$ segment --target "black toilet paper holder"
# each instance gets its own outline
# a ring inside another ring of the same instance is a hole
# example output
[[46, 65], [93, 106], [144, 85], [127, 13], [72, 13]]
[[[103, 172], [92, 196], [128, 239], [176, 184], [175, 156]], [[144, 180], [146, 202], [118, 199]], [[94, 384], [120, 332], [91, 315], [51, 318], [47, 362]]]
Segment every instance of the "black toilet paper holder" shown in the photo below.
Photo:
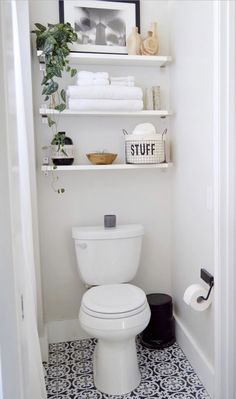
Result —
[[203, 301], [207, 301], [210, 295], [212, 289], [214, 285], [214, 276], [209, 273], [206, 269], [202, 268], [201, 269], [200, 276], [209, 286], [209, 290], [206, 296], [206, 297], [201, 296], [196, 300], [199, 302]]

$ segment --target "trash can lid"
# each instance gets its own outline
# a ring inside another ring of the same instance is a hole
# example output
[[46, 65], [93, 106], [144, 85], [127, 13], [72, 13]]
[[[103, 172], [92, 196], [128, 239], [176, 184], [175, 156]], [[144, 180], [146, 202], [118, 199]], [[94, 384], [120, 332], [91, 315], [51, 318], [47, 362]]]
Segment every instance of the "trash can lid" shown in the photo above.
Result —
[[172, 307], [172, 297], [169, 295], [161, 293], [152, 293], [154, 294], [149, 294], [147, 295], [147, 299], [151, 309], [154, 310], [164, 310], [164, 309]]

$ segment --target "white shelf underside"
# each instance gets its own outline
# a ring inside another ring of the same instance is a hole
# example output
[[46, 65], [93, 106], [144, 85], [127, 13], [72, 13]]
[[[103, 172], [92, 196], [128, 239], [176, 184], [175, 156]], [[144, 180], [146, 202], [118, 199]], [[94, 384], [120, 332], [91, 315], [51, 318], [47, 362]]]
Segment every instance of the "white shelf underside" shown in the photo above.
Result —
[[[114, 65], [137, 66], [164, 67], [172, 61], [172, 56], [150, 56], [134, 55], [112, 54], [106, 54], [84, 53], [76, 53], [70, 52], [69, 58], [70, 64], [75, 65]], [[43, 63], [42, 51], [36, 51], [41, 63]]]
[[172, 166], [172, 163], [164, 163], [160, 164], [121, 164], [99, 165], [93, 165], [89, 164], [79, 165], [57, 166], [49, 165], [42, 165], [41, 170], [44, 172], [50, 172], [55, 171], [53, 172], [64, 171], [68, 172], [71, 171], [79, 171], [88, 170], [92, 171], [99, 170], [119, 170], [126, 169], [124, 170], [145, 169], [166, 169]]
[[40, 108], [39, 113], [40, 111], [40, 115], [44, 116], [51, 115], [72, 116], [125, 116], [146, 117], [156, 117], [154, 116], [165, 117], [173, 114], [171, 113], [173, 112], [166, 110], [154, 110], [132, 111], [118, 111], [114, 112], [106, 111], [76, 111], [70, 110], [68, 109], [61, 112], [57, 111], [53, 109], [44, 108]]

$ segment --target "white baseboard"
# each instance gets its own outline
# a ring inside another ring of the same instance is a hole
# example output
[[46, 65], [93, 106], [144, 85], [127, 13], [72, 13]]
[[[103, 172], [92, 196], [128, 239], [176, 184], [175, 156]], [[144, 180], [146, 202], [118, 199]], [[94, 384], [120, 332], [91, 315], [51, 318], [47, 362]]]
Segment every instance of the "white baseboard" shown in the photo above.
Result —
[[198, 346], [194, 339], [189, 332], [176, 315], [175, 316], [176, 336], [176, 340], [188, 359], [196, 373], [206, 389], [209, 394], [211, 398], [214, 398], [214, 368], [202, 351]]
[[48, 341], [50, 343], [54, 343], [70, 341], [80, 339], [88, 338], [88, 335], [83, 331], [81, 327], [78, 319], [74, 319], [70, 320], [64, 320], [49, 322], [47, 323]]

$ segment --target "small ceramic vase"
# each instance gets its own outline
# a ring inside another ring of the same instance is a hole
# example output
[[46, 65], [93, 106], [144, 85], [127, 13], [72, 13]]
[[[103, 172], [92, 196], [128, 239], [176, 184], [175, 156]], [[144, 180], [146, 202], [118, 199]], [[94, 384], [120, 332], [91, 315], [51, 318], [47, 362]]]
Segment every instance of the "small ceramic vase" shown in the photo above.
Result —
[[141, 44], [141, 54], [144, 55], [158, 55], [159, 53], [159, 41], [157, 36], [156, 27], [157, 23], [153, 23], [150, 31], [148, 31], [148, 35], [147, 38], [144, 39]]
[[140, 55], [141, 53], [141, 44], [142, 42], [140, 34], [138, 32], [138, 28], [136, 27], [134, 27], [131, 32], [127, 39], [128, 56], [129, 55]]

